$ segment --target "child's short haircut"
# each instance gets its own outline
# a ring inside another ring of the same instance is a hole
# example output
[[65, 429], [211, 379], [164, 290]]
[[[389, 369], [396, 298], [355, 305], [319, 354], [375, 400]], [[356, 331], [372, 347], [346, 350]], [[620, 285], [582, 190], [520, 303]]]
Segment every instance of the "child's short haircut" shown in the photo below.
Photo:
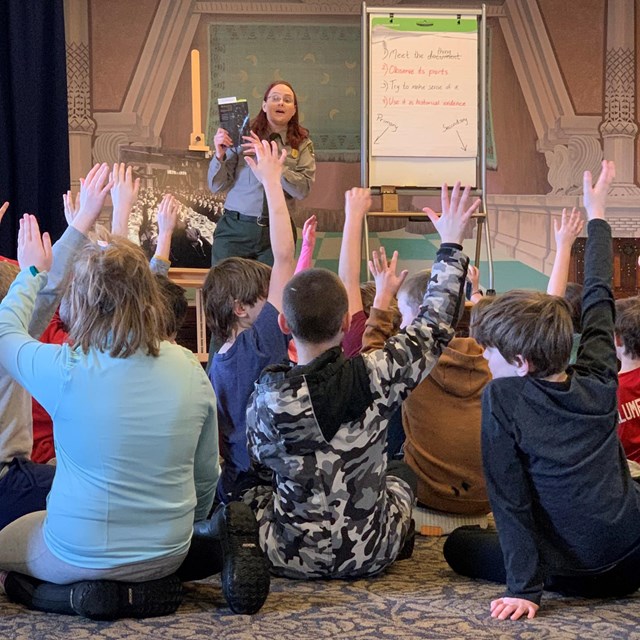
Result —
[[568, 283], [566, 287], [564, 299], [568, 302], [571, 310], [573, 327], [574, 333], [580, 334], [582, 331], [582, 322], [581, 318], [582, 312], [582, 303], [583, 285], [576, 283]]
[[206, 321], [216, 341], [223, 343], [229, 339], [239, 320], [233, 308], [236, 302], [248, 306], [256, 304], [259, 299], [267, 299], [271, 270], [269, 266], [251, 259], [232, 257], [224, 260], [210, 269], [203, 287]]
[[640, 298], [636, 296], [623, 299], [616, 300], [615, 305], [616, 309], [615, 330], [616, 335], [621, 339], [624, 349], [624, 354], [634, 358], [640, 358]]
[[288, 325], [294, 337], [309, 344], [317, 344], [325, 342], [337, 336], [341, 329], [343, 320], [348, 310], [348, 302], [347, 293], [341, 281], [336, 274], [325, 269], [311, 268], [296, 274], [286, 285], [283, 294], [283, 312]]
[[516, 356], [521, 355], [530, 365], [529, 375], [535, 378], [542, 378], [565, 371], [571, 355], [573, 328], [571, 318], [571, 311], [567, 302], [562, 298], [533, 291], [514, 290], [499, 296], [488, 303], [478, 306], [472, 311], [471, 334], [482, 347], [495, 347], [509, 364], [517, 364]]
[[398, 296], [402, 295], [405, 296], [405, 300], [412, 310], [417, 314], [422, 304], [427, 287], [431, 277], [431, 270], [425, 269], [413, 274], [407, 278], [398, 291]]
[[10, 287], [20, 270], [19, 266], [9, 262], [4, 261], [0, 261], [0, 301], [4, 299]]
[[160, 291], [166, 304], [167, 317], [166, 322], [166, 329], [167, 337], [171, 338], [175, 337], [182, 326], [186, 317], [188, 309], [188, 303], [185, 289], [172, 281], [164, 275], [156, 273], [156, 277]]

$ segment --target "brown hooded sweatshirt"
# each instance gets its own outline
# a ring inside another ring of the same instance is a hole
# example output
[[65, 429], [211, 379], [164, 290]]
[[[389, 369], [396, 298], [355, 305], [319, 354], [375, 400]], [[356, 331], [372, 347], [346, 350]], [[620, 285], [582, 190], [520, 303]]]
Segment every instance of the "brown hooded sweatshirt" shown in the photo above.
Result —
[[[418, 502], [429, 508], [456, 514], [487, 514], [490, 510], [483, 475], [480, 442], [481, 410], [481, 397], [484, 387], [492, 378], [481, 348], [473, 338], [454, 338], [443, 351], [436, 365], [427, 378], [413, 390], [402, 405], [403, 425], [406, 436], [404, 451], [405, 460], [418, 476]], [[363, 338], [364, 350], [374, 348], [387, 337], [392, 328], [388, 324], [389, 314], [373, 308]]]

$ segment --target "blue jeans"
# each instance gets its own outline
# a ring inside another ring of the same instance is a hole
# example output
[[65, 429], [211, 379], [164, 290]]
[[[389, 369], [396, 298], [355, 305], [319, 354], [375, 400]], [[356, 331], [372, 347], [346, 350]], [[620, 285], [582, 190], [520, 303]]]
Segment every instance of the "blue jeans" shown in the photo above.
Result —
[[51, 487], [55, 472], [55, 466], [35, 463], [28, 460], [15, 459], [9, 464], [7, 472], [0, 479], [0, 529], [26, 514], [46, 509], [46, 499]]

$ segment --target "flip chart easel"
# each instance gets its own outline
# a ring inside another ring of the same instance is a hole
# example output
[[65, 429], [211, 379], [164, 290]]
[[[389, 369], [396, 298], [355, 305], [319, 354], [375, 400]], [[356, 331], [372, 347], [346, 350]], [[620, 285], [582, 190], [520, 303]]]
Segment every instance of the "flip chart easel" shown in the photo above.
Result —
[[[475, 263], [479, 263], [483, 229], [486, 236], [489, 289], [494, 289], [493, 265], [485, 205], [486, 183], [486, 6], [479, 9], [437, 9], [401, 7], [369, 7], [362, 2], [362, 124], [361, 184], [382, 196], [382, 211], [370, 211], [367, 217], [391, 217], [428, 220], [425, 213], [398, 211], [398, 195], [437, 195], [443, 182], [452, 185], [459, 180], [474, 187], [473, 193], [482, 199], [480, 212], [474, 216], [477, 223]], [[369, 256], [368, 224], [365, 218], [365, 252]]]

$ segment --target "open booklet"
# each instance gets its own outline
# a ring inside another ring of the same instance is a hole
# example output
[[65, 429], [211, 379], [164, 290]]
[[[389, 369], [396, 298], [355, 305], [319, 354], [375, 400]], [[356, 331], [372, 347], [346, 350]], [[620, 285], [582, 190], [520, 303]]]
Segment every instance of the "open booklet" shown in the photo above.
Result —
[[229, 134], [233, 142], [235, 148], [244, 142], [242, 136], [249, 135], [250, 129], [250, 120], [247, 100], [243, 99], [238, 100], [234, 97], [218, 98], [218, 106], [220, 123], [220, 127], [226, 130]]

